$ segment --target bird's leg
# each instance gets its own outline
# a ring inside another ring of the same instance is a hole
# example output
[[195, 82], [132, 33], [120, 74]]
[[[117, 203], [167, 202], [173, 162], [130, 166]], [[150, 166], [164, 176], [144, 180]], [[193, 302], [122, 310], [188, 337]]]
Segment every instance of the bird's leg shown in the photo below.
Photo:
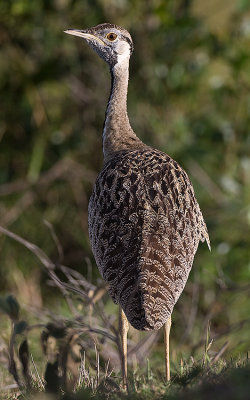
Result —
[[119, 327], [121, 339], [121, 362], [123, 381], [123, 387], [125, 388], [127, 385], [127, 335], [129, 327], [128, 321], [126, 316], [124, 312], [120, 306], [119, 308]]
[[166, 376], [166, 380], [169, 381], [170, 379], [170, 365], [169, 346], [169, 340], [171, 324], [171, 314], [168, 319], [164, 325], [164, 331], [165, 349], [165, 358]]

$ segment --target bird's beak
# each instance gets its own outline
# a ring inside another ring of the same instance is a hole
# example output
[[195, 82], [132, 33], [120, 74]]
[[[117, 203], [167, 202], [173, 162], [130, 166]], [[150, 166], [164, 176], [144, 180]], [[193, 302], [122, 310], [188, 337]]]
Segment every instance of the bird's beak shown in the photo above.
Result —
[[106, 45], [104, 41], [103, 41], [98, 37], [93, 34], [89, 33], [88, 31], [82, 30], [73, 29], [69, 29], [64, 31], [64, 33], [65, 33], [76, 36], [80, 37], [86, 40], [95, 41], [104, 46]]

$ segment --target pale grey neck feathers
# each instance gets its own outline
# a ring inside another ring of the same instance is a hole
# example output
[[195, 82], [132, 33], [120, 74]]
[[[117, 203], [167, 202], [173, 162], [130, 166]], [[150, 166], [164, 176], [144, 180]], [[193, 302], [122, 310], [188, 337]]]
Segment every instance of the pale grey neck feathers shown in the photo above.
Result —
[[103, 134], [103, 148], [104, 160], [105, 162], [112, 158], [115, 153], [122, 150], [131, 149], [136, 149], [146, 147], [136, 135], [130, 125], [127, 113], [127, 97], [129, 73], [129, 56], [120, 60], [111, 70], [111, 75], [112, 79], [110, 96], [106, 112]]

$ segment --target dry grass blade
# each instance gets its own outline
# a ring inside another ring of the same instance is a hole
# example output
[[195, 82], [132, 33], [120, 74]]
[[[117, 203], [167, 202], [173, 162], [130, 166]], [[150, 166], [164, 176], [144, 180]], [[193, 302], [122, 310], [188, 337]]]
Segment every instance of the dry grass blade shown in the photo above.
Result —
[[30, 356], [33, 367], [35, 371], [36, 377], [37, 375], [37, 379], [39, 383], [39, 385], [41, 390], [45, 390], [45, 387], [39, 374], [38, 370], [34, 361], [34, 359], [32, 353], [30, 353]]
[[85, 368], [85, 352], [82, 358], [82, 353], [80, 357], [81, 358], [79, 370], [79, 374], [77, 383], [76, 384], [74, 389], [75, 391], [79, 389], [82, 385], [84, 380]]
[[96, 344], [95, 345], [96, 362], [96, 383], [98, 387], [100, 380], [100, 369], [99, 360], [100, 362], [99, 357], [99, 352], [98, 352]]
[[229, 344], [229, 341], [225, 342], [224, 344], [219, 351], [211, 361], [211, 365], [212, 364], [216, 363], [225, 351], [227, 348]]
[[0, 232], [13, 239], [21, 244], [31, 251], [41, 262], [48, 270], [52, 270], [56, 269], [54, 264], [45, 253], [44, 251], [34, 244], [24, 239], [18, 235], [8, 230], [1, 226], [0, 227]]
[[132, 348], [130, 349], [128, 353], [128, 357], [132, 359], [136, 354], [136, 359], [140, 362], [144, 360], [146, 355], [147, 355], [152, 347], [152, 346], [156, 344], [162, 332], [158, 331], [153, 331], [153, 332], [144, 337], [141, 341]]
[[50, 232], [56, 246], [58, 252], [59, 258], [58, 263], [60, 263], [61, 265], [64, 256], [63, 251], [62, 245], [61, 244], [56, 234], [52, 224], [49, 221], [45, 220], [44, 219], [44, 223], [48, 228]]
[[0, 387], [0, 391], [3, 392], [8, 392], [10, 390], [14, 389], [18, 389], [18, 386], [15, 382], [14, 384], [6, 385], [7, 386]]
[[93, 284], [89, 282], [84, 278], [82, 274], [81, 274], [77, 271], [69, 267], [64, 265], [60, 265], [60, 268], [61, 270], [72, 284], [74, 285], [77, 284], [79, 288], [80, 287], [82, 286], [83, 289], [87, 291], [92, 290], [94, 290], [95, 291], [97, 287]]
[[33, 253], [41, 262], [48, 272], [48, 273], [51, 278], [54, 285], [59, 288], [67, 300], [69, 306], [72, 312], [76, 315], [76, 311], [67, 291], [67, 289], [72, 291], [82, 296], [86, 296], [86, 293], [80, 290], [78, 290], [74, 287], [68, 284], [61, 281], [58, 277], [54, 271], [56, 267], [55, 263], [53, 263], [43, 250], [36, 245], [30, 242], [25, 239], [1, 226], [0, 227], [0, 232], [13, 239], [19, 243], [23, 245]]

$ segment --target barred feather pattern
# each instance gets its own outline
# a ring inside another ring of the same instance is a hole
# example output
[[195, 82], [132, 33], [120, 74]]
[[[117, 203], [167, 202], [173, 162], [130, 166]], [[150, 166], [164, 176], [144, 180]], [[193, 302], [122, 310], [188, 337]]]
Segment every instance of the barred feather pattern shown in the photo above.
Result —
[[207, 229], [201, 212], [195, 197], [192, 185], [185, 171], [170, 157], [165, 153], [147, 147], [143, 150], [121, 151], [105, 164], [97, 179], [89, 204], [89, 232], [92, 249], [97, 265], [102, 276], [109, 286], [109, 292], [115, 302], [120, 304], [132, 326], [140, 330], [155, 330], [161, 328], [171, 314], [174, 306], [183, 290], [187, 280], [199, 242], [206, 240], [210, 247]]

